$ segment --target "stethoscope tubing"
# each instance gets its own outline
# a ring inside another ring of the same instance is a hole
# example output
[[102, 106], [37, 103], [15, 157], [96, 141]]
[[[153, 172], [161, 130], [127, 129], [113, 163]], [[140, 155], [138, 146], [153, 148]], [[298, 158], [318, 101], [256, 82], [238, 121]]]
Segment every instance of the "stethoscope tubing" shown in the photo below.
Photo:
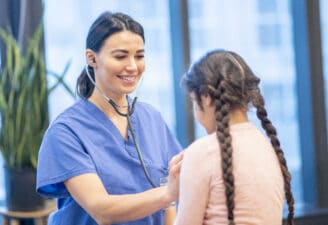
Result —
[[136, 100], [137, 102], [137, 97], [134, 97], [131, 107], [130, 109], [129, 101], [127, 107], [128, 112], [127, 113], [123, 113], [117, 108], [121, 107], [118, 105], [111, 99], [102, 92], [100, 88], [99, 89], [95, 82], [92, 78], [88, 70], [88, 65], [86, 65], [85, 68], [87, 75], [89, 79], [101, 94], [120, 116], [126, 117], [128, 122], [128, 129], [130, 130], [135, 147], [137, 152], [138, 158], [142, 167], [144, 173], [148, 182], [149, 182], [152, 187], [157, 187], [151, 178], [147, 169], [145, 165], [141, 151], [133, 128], [131, 124], [130, 116], [134, 113], [135, 106]]
[[128, 113], [126, 117], [128, 122], [128, 127], [131, 133], [134, 144], [137, 151], [138, 157], [143, 170], [146, 177], [148, 181], [151, 185], [151, 186], [155, 188], [156, 186], [152, 180], [145, 165], [140, 148], [138, 142], [137, 142], [135, 133], [131, 124], [130, 117], [130, 113]]

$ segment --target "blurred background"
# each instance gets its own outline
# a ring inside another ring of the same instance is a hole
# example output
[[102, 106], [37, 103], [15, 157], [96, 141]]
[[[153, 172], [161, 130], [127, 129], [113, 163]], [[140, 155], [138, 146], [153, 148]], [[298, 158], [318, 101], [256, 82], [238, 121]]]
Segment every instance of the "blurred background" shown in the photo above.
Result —
[[[104, 1], [88, 0], [29, 0], [27, 4], [41, 4], [44, 28], [44, 45], [47, 69], [53, 71], [62, 71], [66, 64], [71, 63], [64, 81], [75, 90], [76, 80], [85, 65], [84, 53], [87, 31], [91, 24], [100, 13], [106, 10], [115, 12], [121, 11], [130, 15], [144, 26], [146, 43], [145, 47], [146, 70], [142, 81], [135, 94], [143, 101], [149, 102], [161, 111], [165, 119], [184, 147], [196, 138], [205, 135], [205, 131], [194, 121], [189, 101], [179, 86], [179, 80], [188, 67], [190, 63], [208, 50], [222, 48], [239, 53], [261, 79], [261, 86], [269, 116], [276, 128], [292, 175], [292, 187], [295, 199], [295, 214], [299, 224], [325, 224], [321, 221], [327, 221], [328, 191], [328, 151], [327, 143], [328, 77], [328, 0], [169, 0], [108, 0]], [[54, 119], [58, 114], [73, 103], [74, 99], [63, 89], [58, 88], [49, 96], [50, 122]], [[4, 204], [5, 197], [2, 170], [0, 168], [0, 203]], [[251, 120], [258, 124], [252, 109], [249, 113]], [[53, 81], [49, 77], [49, 86]], [[22, 1], [13, 0], [18, 4]]]

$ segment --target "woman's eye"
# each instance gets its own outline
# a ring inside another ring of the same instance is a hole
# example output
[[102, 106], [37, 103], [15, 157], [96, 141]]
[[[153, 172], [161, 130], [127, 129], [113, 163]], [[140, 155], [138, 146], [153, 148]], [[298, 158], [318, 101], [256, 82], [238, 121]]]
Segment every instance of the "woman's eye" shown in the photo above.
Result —
[[118, 59], [123, 59], [127, 56], [123, 55], [116, 55], [115, 58]]
[[143, 59], [144, 57], [144, 55], [136, 55], [136, 58], [139, 59]]

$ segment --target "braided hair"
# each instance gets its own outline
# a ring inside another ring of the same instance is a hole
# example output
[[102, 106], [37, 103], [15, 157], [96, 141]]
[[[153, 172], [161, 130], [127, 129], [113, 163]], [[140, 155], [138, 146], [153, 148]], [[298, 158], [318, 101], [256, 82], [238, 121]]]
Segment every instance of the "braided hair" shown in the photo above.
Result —
[[287, 219], [287, 225], [293, 225], [294, 205], [294, 201], [291, 189], [291, 176], [288, 170], [286, 161], [278, 139], [276, 130], [268, 118], [266, 110], [264, 106], [264, 100], [259, 88], [260, 79], [254, 74], [250, 68], [240, 56], [233, 52], [219, 49], [208, 52], [190, 67], [189, 71], [182, 78], [181, 83], [189, 93], [193, 93], [197, 103], [202, 110], [201, 96], [209, 94], [213, 100], [215, 106], [216, 134], [221, 150], [221, 166], [223, 174], [223, 180], [224, 182], [229, 225], [235, 225], [234, 218], [234, 210], [235, 206], [234, 197], [235, 190], [234, 181], [232, 151], [232, 140], [229, 127], [229, 113], [235, 109], [248, 109], [252, 104], [256, 109], [258, 118], [261, 122], [262, 126], [270, 140], [279, 161], [284, 181], [284, 189], [289, 212]]

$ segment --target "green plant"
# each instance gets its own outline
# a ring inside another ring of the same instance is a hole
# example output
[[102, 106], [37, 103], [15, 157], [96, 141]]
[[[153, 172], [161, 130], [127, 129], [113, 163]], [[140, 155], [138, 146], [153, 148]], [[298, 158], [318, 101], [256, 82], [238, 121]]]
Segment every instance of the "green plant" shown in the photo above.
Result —
[[47, 74], [44, 57], [39, 48], [40, 43], [42, 36], [42, 26], [40, 25], [29, 41], [24, 55], [22, 50], [12, 34], [0, 29], [0, 37], [6, 46], [5, 63], [0, 71], [0, 147], [4, 160], [6, 166], [14, 168], [32, 167], [36, 169], [38, 152], [43, 135], [49, 124], [48, 97], [51, 91], [61, 83], [72, 94], [74, 94], [64, 82], [63, 78], [66, 73], [69, 63], [61, 76], [53, 72], [49, 73], [56, 78], [57, 82], [53, 87], [48, 88], [47, 79]]

